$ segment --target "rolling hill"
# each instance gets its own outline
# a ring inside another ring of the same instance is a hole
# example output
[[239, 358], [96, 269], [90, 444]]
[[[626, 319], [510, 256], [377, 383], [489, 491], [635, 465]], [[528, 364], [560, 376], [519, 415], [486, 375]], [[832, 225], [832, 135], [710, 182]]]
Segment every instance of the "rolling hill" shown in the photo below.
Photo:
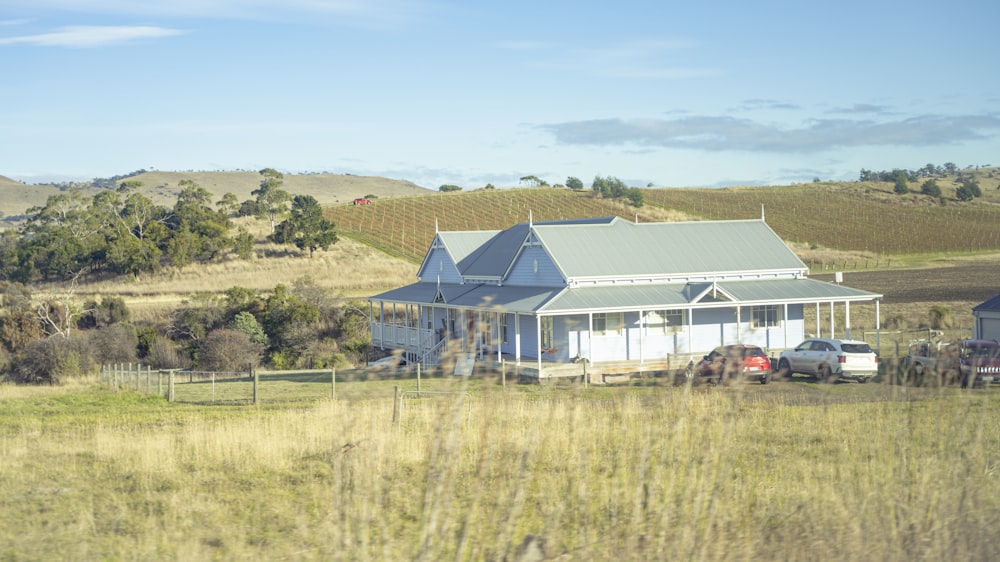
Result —
[[[355, 198], [370, 194], [383, 198], [429, 194], [434, 192], [408, 181], [381, 177], [332, 174], [291, 174], [285, 176], [283, 188], [291, 194], [312, 195], [324, 206], [350, 202]], [[174, 172], [146, 171], [127, 179], [142, 182], [140, 190], [158, 204], [172, 206], [179, 192], [178, 184], [182, 180], [192, 180], [213, 194], [213, 200], [219, 200], [226, 193], [234, 193], [240, 201], [253, 198], [250, 193], [258, 187], [262, 177], [257, 172], [243, 171], [201, 172]], [[43, 184], [27, 185], [0, 175], [0, 215], [9, 226], [31, 207], [44, 205], [50, 196], [59, 193], [64, 189], [60, 186]], [[83, 190], [87, 193], [98, 194], [99, 188], [90, 187]]]
[[615, 215], [642, 222], [666, 220], [732, 220], [760, 218], [763, 211], [767, 222], [809, 264], [823, 264], [824, 259], [845, 259], [823, 257], [820, 250], [829, 249], [852, 253], [851, 260], [871, 260], [861, 268], [885, 266], [885, 257], [918, 254], [964, 254], [1000, 251], [1000, 193], [994, 183], [983, 186], [983, 197], [967, 202], [945, 201], [918, 194], [896, 195], [889, 184], [846, 182], [784, 186], [713, 189], [650, 188], [642, 190], [645, 203], [640, 209], [615, 201], [594, 197], [591, 190], [576, 191], [554, 188], [486, 190], [390, 199], [362, 207], [328, 207], [325, 214], [337, 225], [338, 232], [418, 264], [437, 230], [502, 229], [531, 217], [536, 221]]

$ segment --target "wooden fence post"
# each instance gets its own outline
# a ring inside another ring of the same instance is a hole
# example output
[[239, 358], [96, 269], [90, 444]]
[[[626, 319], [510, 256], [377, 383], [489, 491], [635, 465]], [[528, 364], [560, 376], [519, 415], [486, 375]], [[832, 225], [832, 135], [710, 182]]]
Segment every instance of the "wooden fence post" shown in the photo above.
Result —
[[506, 390], [506, 360], [503, 358], [501, 358], [501, 374], [502, 386], [502, 390]]
[[170, 402], [174, 402], [175, 398], [175, 369], [171, 369], [169, 372], [168, 400]]
[[400, 388], [398, 385], [394, 387], [393, 412], [392, 421], [393, 427], [397, 427], [399, 423], [399, 418]]
[[336, 369], [331, 367], [331, 399], [336, 399]]
[[254, 405], [258, 405], [258, 371], [255, 367], [251, 366], [252, 386], [252, 400]]

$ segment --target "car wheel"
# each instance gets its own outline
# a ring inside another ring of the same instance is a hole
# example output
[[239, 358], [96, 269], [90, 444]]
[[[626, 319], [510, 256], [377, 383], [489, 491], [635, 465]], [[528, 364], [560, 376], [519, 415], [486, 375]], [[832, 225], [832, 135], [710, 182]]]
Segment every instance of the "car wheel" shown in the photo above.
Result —
[[768, 384], [769, 381], [767, 376], [765, 375], [760, 377], [760, 383], [763, 385]]
[[779, 362], [777, 376], [784, 378], [791, 378], [792, 374], [793, 374], [790, 368], [790, 362], [786, 359], [781, 359]]
[[819, 366], [816, 373], [816, 378], [821, 382], [826, 383], [832, 383], [832, 374], [829, 366], [824, 364]]
[[870, 379], [869, 377], [861, 377], [859, 380], [860, 383], [863, 384], [867, 383]]

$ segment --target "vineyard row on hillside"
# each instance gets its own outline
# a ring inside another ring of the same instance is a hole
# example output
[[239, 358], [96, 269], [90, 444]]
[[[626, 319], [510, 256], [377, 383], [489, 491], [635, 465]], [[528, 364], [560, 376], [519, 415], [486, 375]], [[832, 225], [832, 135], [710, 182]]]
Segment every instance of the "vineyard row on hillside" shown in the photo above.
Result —
[[[869, 252], [881, 255], [994, 251], [1000, 249], [1000, 206], [983, 202], [967, 204], [904, 204], [891, 198], [868, 196], [862, 191], [826, 187], [796, 186], [736, 189], [643, 189], [646, 208], [663, 207], [706, 220], [758, 219], [763, 213], [768, 224], [786, 241], [841, 250]], [[644, 221], [644, 208], [626, 210], [610, 201], [594, 197], [591, 192], [541, 188], [484, 191], [377, 200], [366, 206], [341, 205], [325, 209], [341, 234], [374, 246], [386, 252], [418, 263], [422, 259], [437, 227], [440, 231], [499, 230], [530, 219], [537, 221], [616, 215]]]

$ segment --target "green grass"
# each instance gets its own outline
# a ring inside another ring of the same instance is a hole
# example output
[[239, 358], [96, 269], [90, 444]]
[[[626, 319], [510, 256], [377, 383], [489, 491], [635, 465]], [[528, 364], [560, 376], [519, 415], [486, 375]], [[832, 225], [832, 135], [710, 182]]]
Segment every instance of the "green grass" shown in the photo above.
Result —
[[998, 474], [1000, 395], [993, 390], [911, 389], [881, 385], [822, 385], [800, 382], [724, 387], [603, 387], [512, 385], [503, 390], [492, 381], [439, 377], [421, 381], [425, 389], [473, 394], [472, 407], [448, 395], [407, 402], [398, 430], [392, 424], [392, 387], [415, 388], [416, 380], [354, 381], [337, 385], [344, 399], [276, 402], [261, 406], [169, 404], [158, 398], [91, 388], [0, 388], [0, 558], [16, 560], [91, 559], [510, 560], [527, 536], [542, 537], [548, 558], [636, 560], [824, 559], [829, 560], [997, 559], [1000, 547], [994, 539], [995, 515], [1000, 509]]

